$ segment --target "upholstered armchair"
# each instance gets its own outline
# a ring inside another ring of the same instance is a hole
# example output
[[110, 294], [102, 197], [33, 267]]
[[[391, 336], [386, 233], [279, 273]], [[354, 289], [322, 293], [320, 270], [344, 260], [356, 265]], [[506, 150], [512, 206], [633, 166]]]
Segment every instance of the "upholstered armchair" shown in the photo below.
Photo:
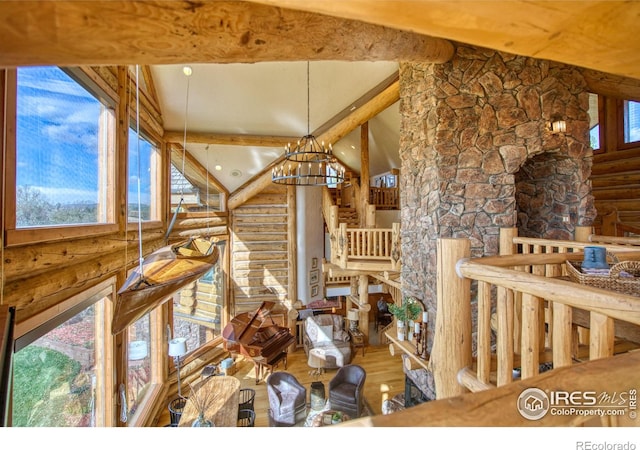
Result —
[[324, 359], [323, 369], [331, 369], [340, 367], [350, 364], [352, 357], [352, 352], [350, 340], [348, 332], [344, 330], [344, 317], [338, 314], [322, 314], [308, 317], [305, 321], [305, 331], [303, 341], [304, 349], [307, 356], [309, 356], [310, 351], [316, 349], [317, 355]]
[[360, 417], [364, 409], [364, 387], [366, 376], [365, 370], [360, 365], [348, 365], [339, 368], [336, 374], [329, 383], [329, 401], [331, 409], [339, 410], [354, 418]]
[[269, 404], [269, 426], [281, 427], [294, 426], [297, 422], [306, 420], [306, 389], [292, 374], [282, 371], [278, 371], [273, 373], [268, 377], [266, 382]]

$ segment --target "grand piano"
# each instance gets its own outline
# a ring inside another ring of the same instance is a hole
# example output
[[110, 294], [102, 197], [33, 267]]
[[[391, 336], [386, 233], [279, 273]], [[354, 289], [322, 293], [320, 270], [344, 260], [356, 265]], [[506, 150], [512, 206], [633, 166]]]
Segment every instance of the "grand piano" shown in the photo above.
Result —
[[253, 361], [255, 367], [256, 385], [261, 381], [264, 369], [271, 370], [283, 360], [286, 369], [287, 348], [295, 342], [295, 337], [290, 333], [289, 329], [276, 324], [270, 313], [276, 303], [265, 301], [256, 310], [239, 314], [231, 319], [222, 332], [224, 350], [244, 355]]

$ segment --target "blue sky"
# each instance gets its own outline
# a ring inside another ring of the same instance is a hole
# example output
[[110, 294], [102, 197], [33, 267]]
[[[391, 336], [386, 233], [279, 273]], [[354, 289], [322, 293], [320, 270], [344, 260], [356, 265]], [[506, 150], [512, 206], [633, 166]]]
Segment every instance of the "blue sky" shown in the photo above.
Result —
[[[18, 186], [28, 185], [39, 190], [53, 203], [98, 202], [98, 128], [101, 105], [94, 97], [58, 67], [32, 67], [18, 69], [18, 112], [17, 128], [18, 148], [17, 181]], [[130, 156], [130, 161], [136, 164], [130, 171], [133, 175], [131, 201], [137, 202], [137, 158], [135, 153]], [[140, 170], [142, 185], [149, 186], [149, 170]], [[137, 143], [135, 137], [129, 141], [133, 152], [137, 151]], [[141, 199], [148, 201], [149, 193], [147, 188]], [[142, 165], [148, 165], [148, 158], [142, 158]], [[149, 143], [140, 141], [141, 150]]]

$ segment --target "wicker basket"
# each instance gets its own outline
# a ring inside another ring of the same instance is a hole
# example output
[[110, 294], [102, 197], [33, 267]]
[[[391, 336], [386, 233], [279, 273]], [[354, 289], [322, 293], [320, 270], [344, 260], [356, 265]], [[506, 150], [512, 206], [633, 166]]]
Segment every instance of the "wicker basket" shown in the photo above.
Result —
[[[599, 288], [612, 290], [629, 295], [640, 296], [640, 261], [625, 261], [616, 263], [612, 265], [608, 275], [596, 275], [583, 273], [581, 269], [581, 262], [571, 261], [566, 261], [567, 273], [572, 281], [585, 285]], [[621, 272], [625, 272], [632, 277], [621, 276]]]

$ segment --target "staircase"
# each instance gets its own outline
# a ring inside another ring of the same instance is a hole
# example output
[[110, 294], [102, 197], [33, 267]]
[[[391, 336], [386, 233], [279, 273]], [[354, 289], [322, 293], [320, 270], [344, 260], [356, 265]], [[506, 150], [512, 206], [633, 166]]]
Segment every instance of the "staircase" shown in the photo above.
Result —
[[338, 211], [338, 217], [339, 223], [346, 223], [348, 228], [355, 228], [359, 227], [359, 218], [357, 210], [355, 208], [345, 207], [340, 207]]

